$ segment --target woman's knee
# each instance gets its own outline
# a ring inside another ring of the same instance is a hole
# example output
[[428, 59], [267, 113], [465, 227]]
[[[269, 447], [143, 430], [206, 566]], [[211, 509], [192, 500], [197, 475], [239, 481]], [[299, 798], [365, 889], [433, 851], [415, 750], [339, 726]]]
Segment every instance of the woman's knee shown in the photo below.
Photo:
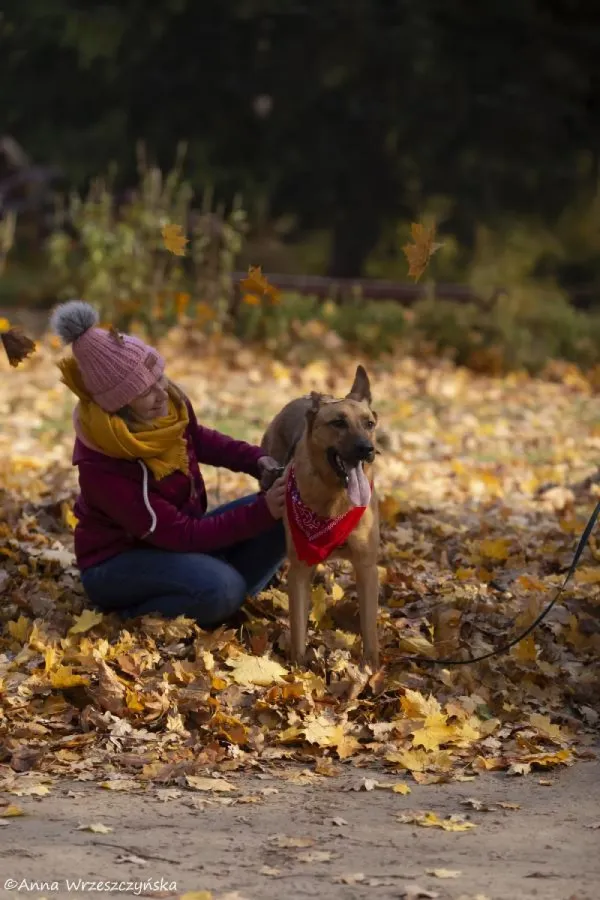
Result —
[[222, 563], [218, 567], [214, 567], [209, 576], [202, 579], [203, 582], [194, 593], [198, 609], [197, 616], [199, 624], [211, 624], [223, 622], [240, 609], [246, 599], [247, 587], [245, 580], [237, 570], [229, 565]]

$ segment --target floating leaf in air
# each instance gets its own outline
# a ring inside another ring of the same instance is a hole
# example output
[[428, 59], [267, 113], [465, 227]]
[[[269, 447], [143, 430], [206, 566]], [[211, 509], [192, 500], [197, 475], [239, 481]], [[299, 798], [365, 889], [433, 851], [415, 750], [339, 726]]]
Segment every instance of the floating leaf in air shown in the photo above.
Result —
[[0, 318], [0, 337], [9, 362], [12, 367], [16, 367], [25, 359], [34, 353], [36, 349], [36, 345], [19, 327], [10, 325], [9, 321], [5, 318]]
[[186, 256], [186, 251], [185, 246], [189, 241], [184, 235], [182, 226], [173, 223], [162, 226], [162, 234], [165, 248], [170, 252], [177, 256]]
[[244, 292], [243, 301], [249, 305], [257, 305], [261, 297], [268, 297], [272, 303], [278, 303], [280, 296], [280, 292], [276, 287], [272, 285], [262, 273], [262, 268], [259, 266], [250, 266], [248, 272], [248, 276], [239, 283]]
[[409, 264], [408, 276], [414, 278], [416, 283], [424, 273], [428, 265], [432, 255], [440, 249], [444, 244], [434, 242], [436, 229], [434, 225], [427, 227], [419, 223], [412, 223], [411, 228], [411, 234], [414, 243], [407, 243], [402, 248]]

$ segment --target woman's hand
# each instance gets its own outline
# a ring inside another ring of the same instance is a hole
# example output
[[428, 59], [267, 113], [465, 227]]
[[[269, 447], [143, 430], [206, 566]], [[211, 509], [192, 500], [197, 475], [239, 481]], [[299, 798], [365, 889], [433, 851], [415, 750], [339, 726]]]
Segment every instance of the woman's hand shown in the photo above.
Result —
[[258, 461], [258, 466], [261, 474], [259, 480], [262, 489], [265, 490], [272, 486], [277, 476], [282, 474], [283, 467], [273, 458], [269, 456], [263, 456]]
[[272, 516], [278, 520], [282, 518], [285, 506], [286, 480], [284, 476], [280, 476], [265, 494], [267, 505]]

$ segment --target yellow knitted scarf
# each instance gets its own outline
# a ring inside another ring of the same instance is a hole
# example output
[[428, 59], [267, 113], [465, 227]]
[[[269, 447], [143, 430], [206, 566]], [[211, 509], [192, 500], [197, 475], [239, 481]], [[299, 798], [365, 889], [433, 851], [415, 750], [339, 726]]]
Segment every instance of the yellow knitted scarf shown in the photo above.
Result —
[[170, 390], [169, 411], [166, 416], [144, 424], [132, 431], [129, 425], [118, 415], [107, 413], [93, 401], [85, 389], [76, 359], [70, 357], [59, 362], [63, 382], [75, 393], [80, 400], [75, 413], [84, 436], [101, 452], [112, 458], [132, 460], [140, 459], [147, 465], [156, 479], [160, 480], [178, 470], [189, 476], [189, 465], [186, 441], [184, 435], [189, 419], [186, 403]]

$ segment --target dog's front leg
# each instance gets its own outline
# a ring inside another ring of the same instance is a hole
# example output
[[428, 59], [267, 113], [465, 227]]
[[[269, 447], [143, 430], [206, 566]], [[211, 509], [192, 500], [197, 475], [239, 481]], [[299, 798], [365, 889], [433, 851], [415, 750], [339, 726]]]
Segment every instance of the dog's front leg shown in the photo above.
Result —
[[356, 583], [359, 606], [361, 631], [363, 644], [363, 659], [375, 671], [379, 666], [379, 650], [377, 630], [377, 621], [379, 586], [378, 570], [376, 564], [364, 565], [355, 564]]
[[300, 563], [291, 563], [288, 575], [288, 591], [290, 622], [291, 633], [290, 638], [290, 655], [292, 663], [299, 665], [303, 665], [305, 656], [307, 626], [311, 596], [311, 585], [314, 568]]

